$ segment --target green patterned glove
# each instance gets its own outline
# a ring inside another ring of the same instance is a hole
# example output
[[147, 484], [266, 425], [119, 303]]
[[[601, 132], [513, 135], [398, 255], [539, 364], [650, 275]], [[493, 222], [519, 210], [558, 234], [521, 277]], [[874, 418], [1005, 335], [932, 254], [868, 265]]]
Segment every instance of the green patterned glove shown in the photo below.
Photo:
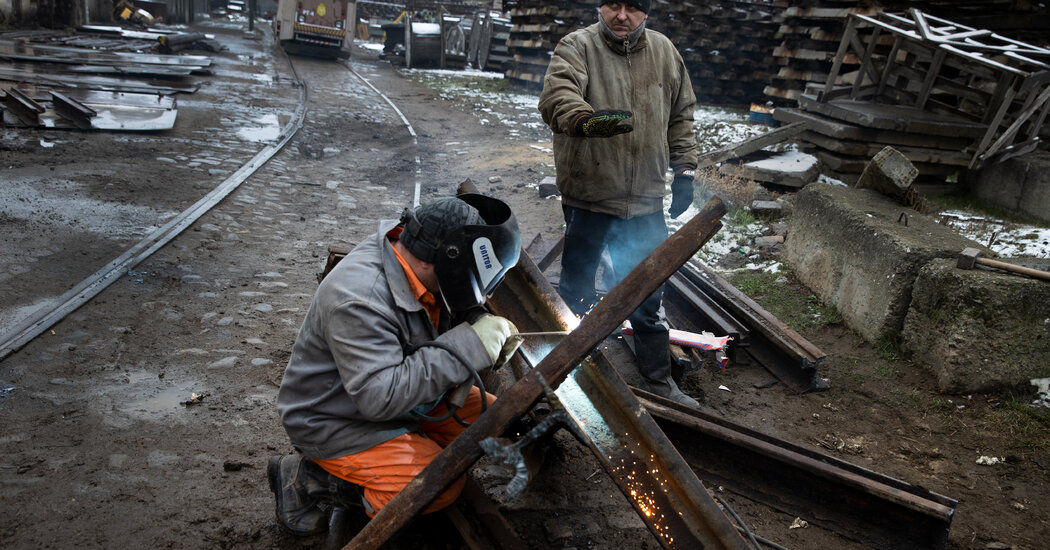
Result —
[[632, 117], [632, 112], [621, 110], [600, 110], [593, 113], [581, 115], [577, 118], [573, 128], [573, 135], [578, 136], [605, 138], [633, 131], [633, 126], [626, 120]]

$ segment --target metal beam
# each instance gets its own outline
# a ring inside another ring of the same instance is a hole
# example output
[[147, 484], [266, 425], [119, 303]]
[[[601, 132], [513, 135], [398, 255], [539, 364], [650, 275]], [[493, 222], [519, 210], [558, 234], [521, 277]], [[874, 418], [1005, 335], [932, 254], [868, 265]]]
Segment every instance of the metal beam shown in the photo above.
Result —
[[[350, 549], [378, 549], [426, 507], [481, 456], [480, 441], [501, 435], [516, 418], [524, 414], [544, 393], [545, 381], [556, 387], [611, 333], [659, 286], [682, 265], [721, 227], [719, 220], [726, 211], [725, 205], [714, 197], [700, 213], [662, 243], [581, 320], [579, 326], [557, 344], [537, 365], [512, 387], [431, 462], [424, 470], [386, 505], [345, 548]], [[692, 547], [719, 548], [742, 548], [743, 542], [725, 516], [693, 475], [683, 483], [699, 486], [706, 499], [679, 503], [664, 512], [679, 517], [678, 513], [688, 516], [688, 533], [695, 542]], [[561, 324], [534, 327], [538, 330], [554, 330], [565, 328], [566, 316]], [[682, 491], [681, 498], [689, 499], [691, 493]], [[665, 538], [658, 538], [662, 544], [669, 544]], [[559, 310], [568, 308], [562, 302]], [[520, 319], [511, 318], [517, 324]]]
[[957, 501], [818, 452], [785, 442], [701, 411], [687, 408], [639, 390], [634, 390], [641, 402], [704, 482], [738, 494], [875, 548], [945, 548]]

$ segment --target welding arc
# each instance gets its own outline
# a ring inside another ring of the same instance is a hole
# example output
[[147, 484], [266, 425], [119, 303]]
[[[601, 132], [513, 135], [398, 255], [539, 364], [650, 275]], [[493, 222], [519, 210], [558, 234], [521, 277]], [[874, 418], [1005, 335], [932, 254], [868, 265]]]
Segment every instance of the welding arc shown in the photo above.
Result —
[[564, 336], [568, 335], [572, 331], [565, 330], [560, 331], [548, 331], [526, 332], [519, 332], [514, 334], [514, 336], [526, 337], [539, 336]]

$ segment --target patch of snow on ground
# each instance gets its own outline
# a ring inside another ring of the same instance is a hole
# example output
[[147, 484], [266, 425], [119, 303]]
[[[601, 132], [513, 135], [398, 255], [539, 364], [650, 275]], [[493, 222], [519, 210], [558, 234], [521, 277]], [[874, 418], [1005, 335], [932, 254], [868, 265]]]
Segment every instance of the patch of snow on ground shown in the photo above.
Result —
[[951, 210], [940, 213], [940, 215], [945, 224], [955, 229], [962, 235], [986, 246], [1004, 258], [1023, 256], [1043, 258], [1050, 258], [1050, 229], [1010, 222], [990, 217], [981, 216], [958, 210]]
[[786, 152], [764, 159], [747, 163], [746, 166], [752, 167], [758, 169], [777, 171], [788, 173], [793, 172], [804, 172], [812, 168], [819, 160], [815, 157], [808, 154], [796, 151], [786, 151]]

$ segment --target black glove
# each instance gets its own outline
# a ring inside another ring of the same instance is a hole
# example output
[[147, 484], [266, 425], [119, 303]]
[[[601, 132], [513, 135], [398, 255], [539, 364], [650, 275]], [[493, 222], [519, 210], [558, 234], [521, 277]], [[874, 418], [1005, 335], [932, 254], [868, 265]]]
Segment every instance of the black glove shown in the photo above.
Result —
[[693, 176], [690, 174], [676, 174], [671, 185], [672, 201], [668, 211], [669, 216], [673, 219], [675, 219], [690, 207], [694, 199], [694, 193]]
[[574, 123], [573, 134], [578, 136], [605, 138], [633, 131], [633, 126], [625, 121], [633, 116], [631, 111], [617, 110], [600, 110], [593, 113], [579, 116]]

